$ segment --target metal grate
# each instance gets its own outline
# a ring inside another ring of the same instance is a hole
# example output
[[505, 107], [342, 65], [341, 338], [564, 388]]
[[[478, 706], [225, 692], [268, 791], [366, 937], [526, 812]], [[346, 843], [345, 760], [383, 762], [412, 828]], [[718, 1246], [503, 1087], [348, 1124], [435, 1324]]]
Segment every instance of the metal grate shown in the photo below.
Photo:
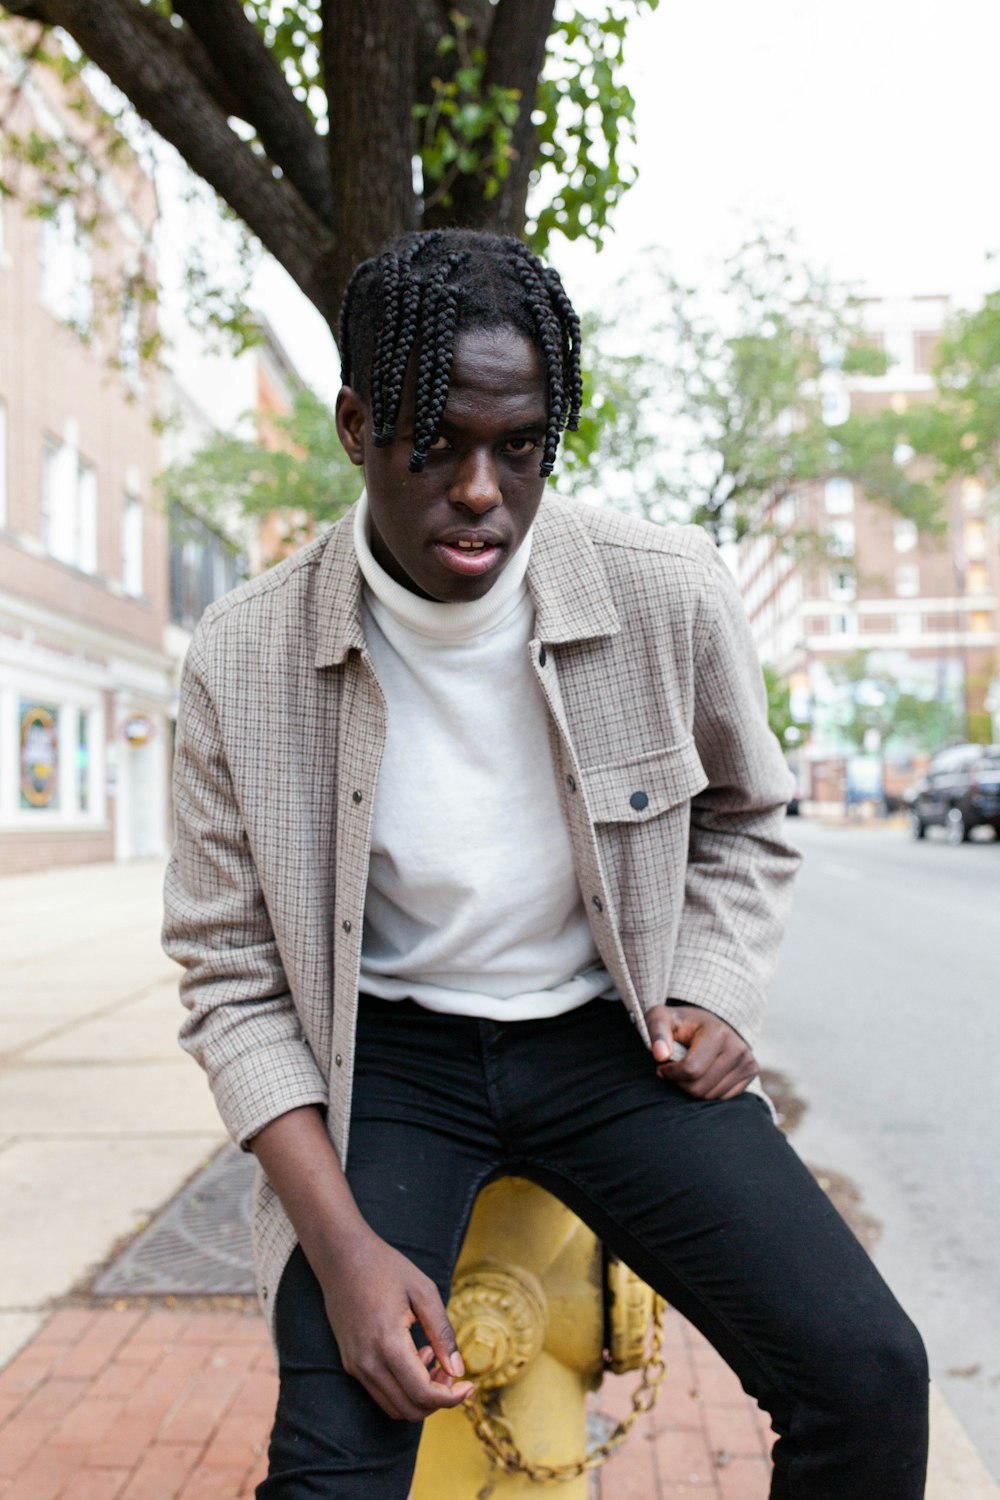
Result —
[[253, 1294], [255, 1290], [250, 1229], [252, 1183], [256, 1166], [255, 1157], [228, 1145], [214, 1158], [97, 1279], [92, 1290], [98, 1295], [184, 1294], [188, 1295]]

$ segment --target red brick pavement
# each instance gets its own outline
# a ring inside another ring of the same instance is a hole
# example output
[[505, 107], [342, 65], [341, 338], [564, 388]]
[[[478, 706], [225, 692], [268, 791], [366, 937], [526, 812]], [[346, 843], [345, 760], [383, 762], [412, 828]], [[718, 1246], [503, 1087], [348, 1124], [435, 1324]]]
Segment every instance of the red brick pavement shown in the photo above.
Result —
[[[237, 1500], [251, 1495], [264, 1470], [264, 1451], [275, 1400], [274, 1364], [261, 1318], [241, 1312], [72, 1308], [58, 1312], [0, 1374], [0, 1500]], [[602, 1472], [602, 1500], [766, 1500], [769, 1475], [767, 1424], [708, 1345], [671, 1311], [664, 1322], [668, 1374], [656, 1408], [637, 1422], [625, 1447]], [[600, 1410], [616, 1418], [627, 1413], [637, 1375], [606, 1380], [596, 1400]]]

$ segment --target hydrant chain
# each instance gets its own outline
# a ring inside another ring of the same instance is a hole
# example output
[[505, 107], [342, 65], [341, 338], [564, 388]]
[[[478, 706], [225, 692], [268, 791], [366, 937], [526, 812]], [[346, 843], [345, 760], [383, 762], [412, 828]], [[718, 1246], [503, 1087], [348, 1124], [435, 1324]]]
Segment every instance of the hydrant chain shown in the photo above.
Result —
[[562, 1465], [546, 1465], [525, 1460], [518, 1448], [509, 1422], [489, 1409], [490, 1398], [482, 1394], [478, 1385], [463, 1408], [481, 1444], [494, 1464], [508, 1474], [521, 1473], [535, 1483], [567, 1482], [605, 1463], [625, 1439], [637, 1419], [655, 1405], [666, 1370], [662, 1354], [661, 1321], [663, 1302], [658, 1296], [655, 1300], [648, 1356], [643, 1363], [640, 1381], [631, 1397], [632, 1411], [618, 1423], [610, 1435], [588, 1452], [582, 1460]]

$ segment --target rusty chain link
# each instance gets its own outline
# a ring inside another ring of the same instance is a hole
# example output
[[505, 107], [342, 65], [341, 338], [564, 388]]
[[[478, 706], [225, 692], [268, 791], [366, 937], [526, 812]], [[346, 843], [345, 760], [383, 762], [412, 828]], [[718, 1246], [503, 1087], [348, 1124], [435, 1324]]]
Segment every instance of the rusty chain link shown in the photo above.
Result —
[[515, 1441], [510, 1423], [490, 1409], [502, 1392], [497, 1388], [484, 1397], [477, 1388], [464, 1404], [463, 1408], [482, 1446], [493, 1464], [508, 1474], [522, 1473], [533, 1483], [568, 1482], [604, 1464], [625, 1439], [637, 1419], [655, 1405], [667, 1369], [661, 1356], [662, 1344], [661, 1319], [665, 1303], [657, 1296], [654, 1302], [649, 1353], [643, 1364], [640, 1380], [631, 1397], [632, 1411], [618, 1423], [608, 1437], [588, 1451], [583, 1459], [566, 1464], [552, 1465], [530, 1462], [523, 1457]]

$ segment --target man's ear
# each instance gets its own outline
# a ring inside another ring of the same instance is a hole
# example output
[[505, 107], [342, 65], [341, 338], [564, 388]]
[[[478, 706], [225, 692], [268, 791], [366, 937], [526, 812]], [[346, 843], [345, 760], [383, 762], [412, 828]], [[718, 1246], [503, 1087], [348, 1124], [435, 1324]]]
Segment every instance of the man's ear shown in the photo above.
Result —
[[363, 467], [365, 450], [364, 433], [365, 423], [368, 416], [368, 405], [354, 389], [343, 385], [337, 396], [335, 410], [336, 428], [343, 447], [352, 464]]

